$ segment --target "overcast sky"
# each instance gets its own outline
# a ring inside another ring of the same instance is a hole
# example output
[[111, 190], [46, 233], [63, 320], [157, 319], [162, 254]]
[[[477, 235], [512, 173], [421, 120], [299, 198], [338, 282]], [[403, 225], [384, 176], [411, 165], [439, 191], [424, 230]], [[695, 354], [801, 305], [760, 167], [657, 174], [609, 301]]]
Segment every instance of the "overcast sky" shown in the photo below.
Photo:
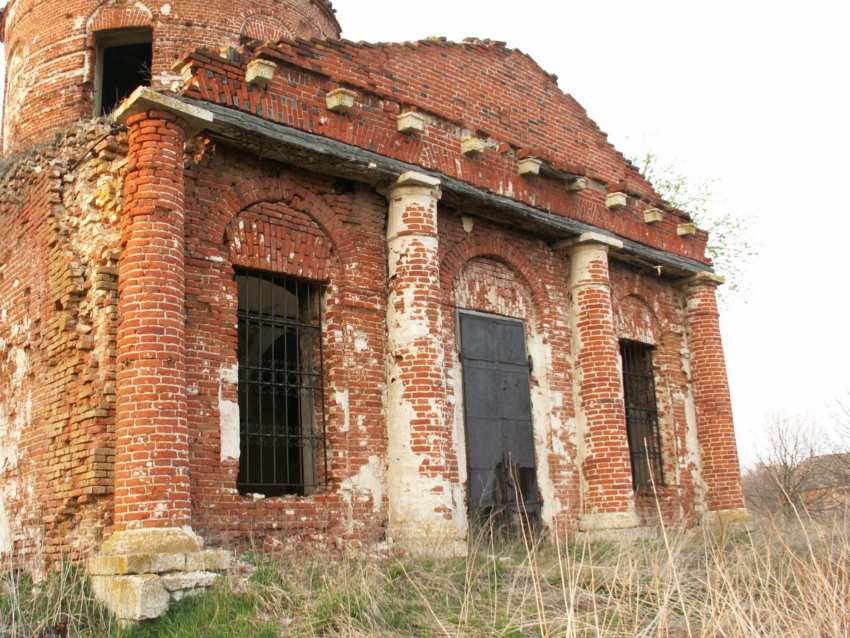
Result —
[[471, 36], [501, 40], [532, 55], [545, 69], [559, 75], [561, 88], [578, 99], [620, 150], [631, 156], [650, 150], [694, 180], [718, 179], [717, 204], [751, 219], [752, 239], [760, 254], [746, 271], [747, 294], [727, 302], [722, 321], [741, 455], [745, 464], [755, 461], [766, 417], [777, 412], [803, 414], [829, 427], [832, 403], [850, 388], [850, 337], [846, 333], [850, 304], [848, 241], [850, 234], [850, 190], [847, 155], [850, 150], [850, 4], [844, 0], [797, 2], [744, 0], [703, 2], [680, 1], [496, 2], [489, 0], [434, 0], [405, 4], [394, 0], [334, 0], [345, 38], [370, 41], [412, 40], [434, 35], [459, 40]]

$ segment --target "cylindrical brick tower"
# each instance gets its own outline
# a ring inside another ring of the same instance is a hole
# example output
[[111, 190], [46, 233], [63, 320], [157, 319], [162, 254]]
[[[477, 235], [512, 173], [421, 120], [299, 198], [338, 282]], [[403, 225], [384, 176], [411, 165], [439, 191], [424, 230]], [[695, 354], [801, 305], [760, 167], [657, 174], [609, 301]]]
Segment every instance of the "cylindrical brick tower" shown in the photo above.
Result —
[[[203, 47], [224, 51], [239, 44], [242, 38], [268, 40], [291, 36], [326, 38], [339, 38], [340, 28], [329, 0], [9, 0], [0, 18], [0, 39], [5, 45], [6, 67], [2, 150], [5, 155], [49, 139], [57, 130], [72, 123], [104, 112], [104, 81], [115, 96], [129, 76], [119, 65], [126, 60], [144, 68], [145, 81], [156, 87], [167, 86], [176, 80], [172, 67], [180, 56], [191, 49]], [[112, 67], [104, 67], [105, 49], [114, 50]]]

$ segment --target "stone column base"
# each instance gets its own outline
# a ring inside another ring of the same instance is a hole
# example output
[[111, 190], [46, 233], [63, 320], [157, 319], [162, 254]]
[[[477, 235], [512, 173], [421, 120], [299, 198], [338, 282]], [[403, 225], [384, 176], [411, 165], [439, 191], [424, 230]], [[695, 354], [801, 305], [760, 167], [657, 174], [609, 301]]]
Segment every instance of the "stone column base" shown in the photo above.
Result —
[[398, 549], [416, 556], [445, 557], [465, 557], [468, 553], [468, 545], [466, 539], [462, 537], [457, 529], [450, 525], [440, 526], [417, 524], [391, 524], [388, 530], [388, 536], [390, 547], [394, 549]]
[[642, 526], [640, 518], [633, 510], [626, 512], [612, 512], [585, 514], [580, 517], [578, 522], [579, 528], [578, 538], [584, 540], [630, 541], [651, 538], [657, 536], [657, 531], [652, 527]]
[[104, 543], [99, 554], [89, 560], [88, 567], [94, 593], [117, 618], [124, 622], [134, 622], [159, 617], [167, 611], [170, 602], [201, 591], [213, 584], [218, 572], [231, 568], [232, 556], [227, 550], [204, 550], [202, 540], [190, 530], [175, 528], [123, 530], [114, 534]]
[[734, 528], [747, 529], [752, 521], [747, 508], [737, 508], [739, 509], [720, 510], [704, 512], [701, 517], [701, 523], [704, 527], [721, 528], [725, 529]]

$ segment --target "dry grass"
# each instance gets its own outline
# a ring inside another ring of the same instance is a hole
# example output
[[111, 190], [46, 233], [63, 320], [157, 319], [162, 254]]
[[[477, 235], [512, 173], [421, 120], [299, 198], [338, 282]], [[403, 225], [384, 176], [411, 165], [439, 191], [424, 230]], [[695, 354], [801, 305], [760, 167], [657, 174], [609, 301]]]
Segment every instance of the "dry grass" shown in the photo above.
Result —
[[[825, 524], [798, 521], [777, 523], [763, 520], [752, 533], [723, 533], [710, 536], [699, 530], [671, 532], [658, 540], [619, 544], [570, 541], [499, 543], [487, 532], [479, 535], [467, 559], [429, 559], [394, 556], [301, 556], [287, 559], [256, 555], [249, 557], [255, 568], [251, 575], [229, 576], [208, 593], [176, 604], [165, 618], [124, 633], [134, 636], [601, 636], [755, 636], [846, 637], [850, 598], [850, 536], [846, 519]], [[66, 585], [44, 585], [39, 595], [7, 576], [0, 597], [0, 634], [20, 636], [81, 636], [122, 635], [90, 598], [80, 573], [67, 567], [47, 581]], [[28, 607], [31, 600], [42, 600], [41, 606]], [[56, 626], [66, 633], [46, 633]]]

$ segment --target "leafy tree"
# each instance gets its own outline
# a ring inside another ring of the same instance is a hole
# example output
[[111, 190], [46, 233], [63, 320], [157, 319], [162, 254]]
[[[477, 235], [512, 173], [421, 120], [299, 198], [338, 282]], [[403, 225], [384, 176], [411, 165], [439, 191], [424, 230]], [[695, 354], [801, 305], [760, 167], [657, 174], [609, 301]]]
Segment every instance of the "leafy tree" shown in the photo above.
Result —
[[727, 278], [726, 291], [741, 292], [746, 288], [745, 278], [746, 268], [757, 254], [749, 239], [749, 224], [747, 219], [727, 210], [718, 210], [716, 196], [717, 180], [697, 180], [684, 176], [674, 165], [662, 163], [655, 154], [649, 152], [633, 162], [661, 196], [670, 204], [690, 214], [697, 226], [709, 232], [707, 255], [714, 263], [716, 270]]

